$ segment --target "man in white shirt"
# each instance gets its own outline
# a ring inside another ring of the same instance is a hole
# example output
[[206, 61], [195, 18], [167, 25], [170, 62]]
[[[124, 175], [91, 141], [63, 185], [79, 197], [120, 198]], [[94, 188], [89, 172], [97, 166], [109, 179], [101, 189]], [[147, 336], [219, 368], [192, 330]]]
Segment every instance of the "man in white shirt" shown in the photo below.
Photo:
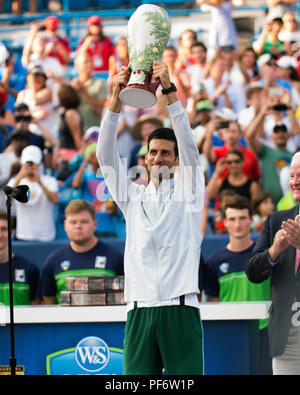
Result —
[[[29, 136], [26, 131], [17, 129], [12, 132], [11, 137], [11, 150], [8, 152], [4, 152], [0, 154], [0, 209], [5, 210], [6, 208], [6, 201], [4, 192], [2, 191], [2, 187], [6, 185], [12, 176], [16, 174], [19, 169], [20, 165], [20, 159], [22, 151], [29, 143]], [[12, 208], [12, 214], [15, 215], [15, 201], [13, 201]]]
[[119, 95], [122, 86], [127, 84], [130, 74], [127, 67], [122, 67], [121, 72], [114, 77], [110, 104], [101, 125], [97, 149], [97, 157], [111, 194], [125, 216], [127, 233], [125, 252], [125, 298], [128, 308], [128, 313], [124, 344], [124, 374], [161, 374], [164, 367], [166, 374], [203, 374], [202, 327], [197, 296], [199, 292], [198, 279], [202, 235], [200, 230], [205, 187], [203, 174], [197, 150], [186, 113], [176, 95], [175, 85], [171, 83], [168, 68], [165, 63], [153, 62], [153, 79], [160, 78], [163, 94], [167, 96], [169, 114], [174, 130], [163, 127], [152, 132], [148, 140], [148, 151], [145, 158], [145, 163], [150, 174], [150, 181], [147, 187], [135, 183], [129, 180], [125, 169], [122, 165], [116, 148], [118, 119], [121, 106]]
[[17, 239], [24, 240], [50, 241], [55, 238], [54, 205], [58, 203], [58, 187], [57, 180], [53, 177], [41, 174], [39, 170], [42, 160], [42, 151], [36, 146], [30, 145], [23, 149], [21, 157], [21, 168], [17, 175], [9, 181], [8, 185], [14, 188], [19, 185], [24, 184], [29, 186], [30, 190], [30, 200], [25, 204], [15, 201], [16, 207], [17, 220], [16, 235]]

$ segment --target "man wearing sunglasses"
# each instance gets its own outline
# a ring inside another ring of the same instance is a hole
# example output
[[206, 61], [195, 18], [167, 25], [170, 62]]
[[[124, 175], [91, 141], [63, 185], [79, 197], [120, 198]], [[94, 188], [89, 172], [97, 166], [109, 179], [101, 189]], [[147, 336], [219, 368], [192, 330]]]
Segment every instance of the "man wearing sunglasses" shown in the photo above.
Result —
[[[38, 147], [43, 151], [46, 145], [47, 146], [53, 147], [57, 142], [52, 133], [45, 128], [41, 123], [33, 118], [28, 107], [26, 103], [16, 103], [14, 108], [15, 126], [15, 130], [21, 130], [28, 133], [29, 145], [34, 145]], [[4, 141], [3, 146], [6, 151], [11, 151], [11, 135]]]

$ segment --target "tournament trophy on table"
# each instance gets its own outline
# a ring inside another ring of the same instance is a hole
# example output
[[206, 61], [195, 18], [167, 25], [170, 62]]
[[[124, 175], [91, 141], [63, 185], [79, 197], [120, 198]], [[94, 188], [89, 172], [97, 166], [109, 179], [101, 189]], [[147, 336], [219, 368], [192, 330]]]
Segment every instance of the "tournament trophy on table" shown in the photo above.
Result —
[[131, 75], [128, 84], [120, 93], [120, 100], [125, 104], [138, 108], [147, 108], [156, 104], [157, 100], [155, 93], [160, 83], [159, 80], [152, 82], [152, 65], [154, 61], [159, 61], [164, 50], [169, 40], [171, 28], [171, 23], [167, 12], [161, 7], [151, 4], [145, 4], [138, 7], [129, 19], [128, 26], [128, 39], [129, 61], [129, 67], [131, 71]]

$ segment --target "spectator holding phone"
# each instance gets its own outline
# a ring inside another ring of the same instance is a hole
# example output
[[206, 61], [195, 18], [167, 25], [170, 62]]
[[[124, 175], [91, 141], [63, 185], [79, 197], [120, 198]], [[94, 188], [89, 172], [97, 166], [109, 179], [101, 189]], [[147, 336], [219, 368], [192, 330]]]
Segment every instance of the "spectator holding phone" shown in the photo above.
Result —
[[269, 23], [265, 24], [261, 33], [257, 40], [253, 44], [253, 48], [258, 56], [266, 53], [277, 56], [284, 54], [284, 44], [278, 37], [283, 25], [282, 18], [275, 18]]
[[266, 114], [273, 104], [272, 97], [262, 106], [261, 110], [247, 129], [246, 132], [246, 136], [249, 147], [257, 154], [260, 161], [262, 176], [262, 184], [263, 190], [271, 193], [274, 198], [275, 204], [282, 198], [283, 192], [280, 183], [280, 171], [285, 167], [290, 165], [291, 160], [293, 153], [287, 149], [289, 134], [286, 125], [282, 124], [278, 124], [273, 127], [272, 139], [275, 146], [271, 147], [261, 140], [257, 134], [257, 132], [264, 120]]
[[38, 147], [30, 145], [23, 149], [21, 157], [21, 168], [17, 175], [10, 180], [8, 185], [14, 188], [21, 184], [29, 185], [30, 191], [30, 200], [25, 204], [15, 201], [16, 207], [17, 220], [16, 235], [17, 239], [27, 241], [37, 240], [38, 241], [52, 241], [55, 237], [54, 205], [58, 204], [58, 187], [57, 180], [53, 177], [41, 174], [40, 171], [40, 166], [42, 162], [42, 152]]
[[[223, 121], [219, 118], [213, 118], [209, 123], [207, 129], [207, 134], [203, 146], [203, 152], [211, 164], [214, 165], [217, 163], [218, 159], [226, 157], [227, 153], [234, 150], [240, 150], [242, 153], [244, 158], [243, 165], [243, 172], [250, 180], [259, 180], [261, 175], [258, 161], [256, 155], [252, 150], [245, 147], [240, 143], [241, 133], [240, 127], [236, 121], [232, 119], [226, 122]], [[216, 130], [218, 130], [224, 142], [224, 145], [220, 147], [212, 147], [212, 138]], [[223, 178], [227, 175], [228, 171], [226, 168], [219, 176]]]

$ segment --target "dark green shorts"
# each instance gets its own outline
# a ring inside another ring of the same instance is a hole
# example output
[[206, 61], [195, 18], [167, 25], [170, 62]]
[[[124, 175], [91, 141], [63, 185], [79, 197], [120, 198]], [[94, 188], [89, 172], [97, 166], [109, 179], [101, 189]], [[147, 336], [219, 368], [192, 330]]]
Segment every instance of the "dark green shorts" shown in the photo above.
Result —
[[192, 306], [170, 306], [143, 308], [137, 308], [128, 312], [127, 321], [125, 329], [124, 350], [124, 375], [153, 375], [162, 374], [163, 367], [165, 370], [165, 374], [174, 375], [203, 375], [203, 367], [202, 328], [199, 309], [193, 307]]

